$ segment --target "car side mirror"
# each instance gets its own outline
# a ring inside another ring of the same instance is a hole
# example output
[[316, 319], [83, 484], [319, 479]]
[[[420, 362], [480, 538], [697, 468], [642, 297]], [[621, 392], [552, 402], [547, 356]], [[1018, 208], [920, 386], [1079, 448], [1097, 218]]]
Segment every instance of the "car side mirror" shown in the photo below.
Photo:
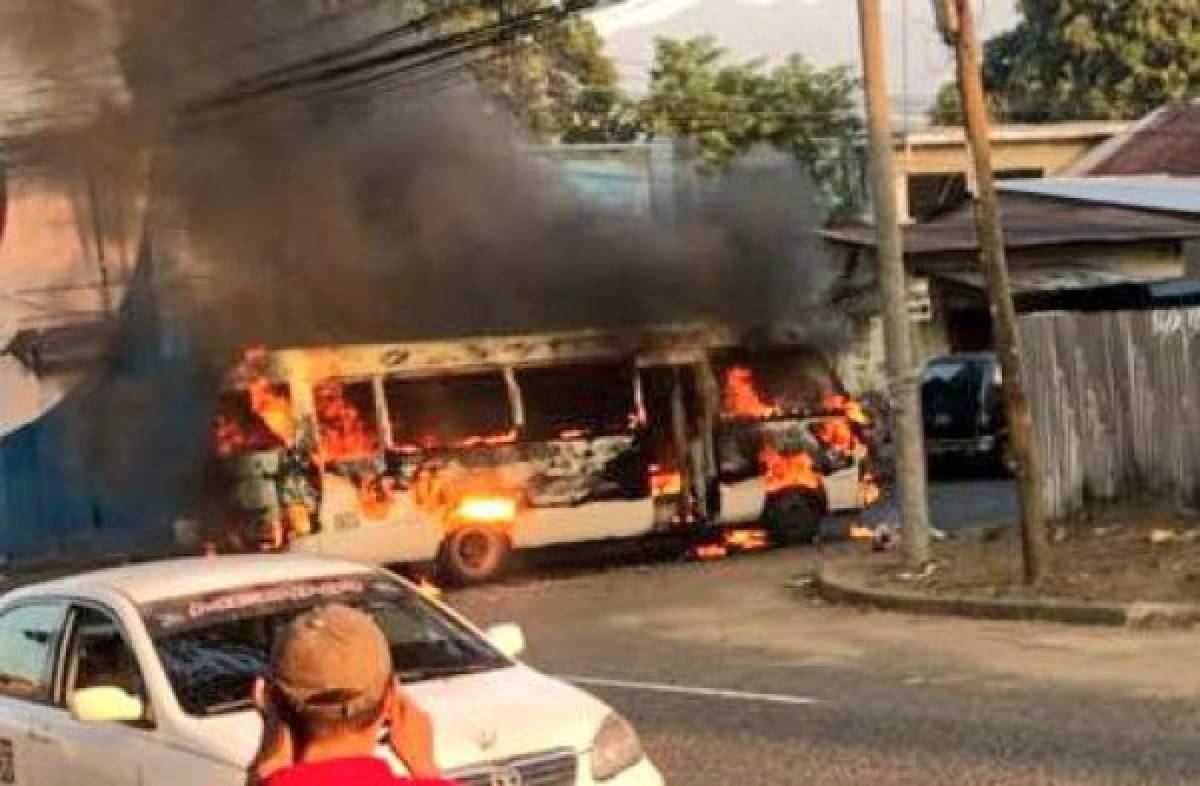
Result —
[[522, 629], [519, 625], [510, 623], [493, 626], [487, 629], [485, 633], [486, 638], [491, 645], [505, 656], [511, 658], [518, 658], [526, 650], [526, 639]]
[[135, 723], [145, 719], [145, 704], [141, 699], [130, 695], [120, 688], [113, 686], [97, 686], [74, 691], [68, 702], [71, 715], [75, 720], [86, 723]]

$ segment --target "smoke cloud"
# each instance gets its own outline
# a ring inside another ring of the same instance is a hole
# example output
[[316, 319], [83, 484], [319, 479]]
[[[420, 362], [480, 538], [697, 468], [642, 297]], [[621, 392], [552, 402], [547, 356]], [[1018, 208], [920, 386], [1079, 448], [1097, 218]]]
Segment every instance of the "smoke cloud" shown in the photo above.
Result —
[[[293, 0], [117, 0], [97, 11], [99, 1], [76, 0], [76, 16], [39, 21], [16, 40], [6, 24], [1, 39], [33, 63], [63, 65], [85, 37], [88, 14], [103, 14], [118, 31], [112, 55], [120, 65], [121, 91], [97, 113], [75, 154], [135, 173], [137, 162], [150, 161], [149, 226], [143, 260], [153, 263], [154, 301], [129, 322], [112, 363], [90, 388], [97, 402], [78, 418], [84, 465], [109, 488], [155, 485], [203, 490], [195, 481], [207, 446], [205, 401], [211, 400], [221, 371], [246, 345], [290, 346], [717, 319], [748, 330], [781, 325], [812, 341], [829, 344], [839, 335], [827, 303], [832, 274], [812, 232], [825, 217], [815, 190], [795, 165], [760, 156], [721, 181], [704, 184], [672, 222], [599, 208], [574, 197], [505, 118], [490, 110], [464, 70], [449, 80], [410, 81], [402, 89], [332, 93], [301, 90], [204, 114], [180, 112], [182, 106], [279, 65], [312, 56], [406, 19], [402, 4], [357, 2], [360, 14], [340, 11], [299, 28]], [[139, 337], [165, 331], [198, 362], [147, 372], [136, 360]], [[33, 0], [12, 4], [9, 11], [61, 5]], [[137, 178], [113, 179], [122, 190]]]

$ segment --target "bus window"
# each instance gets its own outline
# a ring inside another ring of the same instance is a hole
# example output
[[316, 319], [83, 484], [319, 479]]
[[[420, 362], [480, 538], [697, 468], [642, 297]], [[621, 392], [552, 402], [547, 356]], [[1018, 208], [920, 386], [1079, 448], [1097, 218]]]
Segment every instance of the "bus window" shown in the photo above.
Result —
[[629, 432], [631, 417], [635, 412], [633, 370], [629, 365], [579, 365], [524, 369], [517, 372], [525, 413], [525, 436], [532, 440], [555, 439], [566, 436], [602, 435]]
[[[224, 393], [219, 397], [213, 419], [214, 441], [216, 452], [220, 458], [232, 458], [254, 452], [275, 450], [286, 447], [285, 437], [277, 432], [281, 426], [279, 422], [285, 415], [290, 421], [290, 398], [285, 385], [272, 385], [267, 396], [255, 397], [259, 403], [257, 412], [249, 391], [237, 391]], [[263, 405], [266, 400], [271, 406]]]
[[315, 411], [319, 430], [321, 450], [325, 458], [332, 460], [350, 460], [370, 457], [379, 450], [378, 427], [374, 405], [373, 388], [371, 381], [353, 381], [330, 379], [321, 382], [314, 387]]
[[427, 449], [513, 441], [515, 424], [507, 385], [501, 372], [419, 379], [388, 378], [384, 384], [384, 393], [392, 425], [393, 443], [401, 448], [416, 447]]

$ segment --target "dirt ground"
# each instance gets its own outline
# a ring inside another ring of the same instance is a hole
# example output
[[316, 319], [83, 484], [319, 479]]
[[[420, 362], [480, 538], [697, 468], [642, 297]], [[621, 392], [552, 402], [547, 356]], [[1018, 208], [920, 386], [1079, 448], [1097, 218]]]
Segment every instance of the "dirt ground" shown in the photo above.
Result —
[[871, 563], [868, 582], [873, 587], [988, 597], [1054, 597], [1093, 601], [1200, 602], [1200, 517], [1146, 507], [1126, 506], [1097, 512], [1085, 520], [1058, 523], [1051, 526], [1050, 568], [1044, 581], [1037, 589], [1024, 586], [1020, 581], [1019, 543], [1015, 529], [986, 530], [934, 544], [935, 567], [927, 575], [915, 576], [899, 567], [895, 560], [880, 559]]

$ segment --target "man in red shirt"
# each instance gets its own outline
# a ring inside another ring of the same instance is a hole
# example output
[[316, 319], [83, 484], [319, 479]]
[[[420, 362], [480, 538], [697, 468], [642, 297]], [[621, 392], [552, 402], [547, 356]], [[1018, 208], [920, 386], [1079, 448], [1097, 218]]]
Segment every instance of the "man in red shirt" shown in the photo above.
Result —
[[[269, 675], [255, 684], [255, 702], [264, 716], [264, 739], [249, 773], [251, 783], [266, 786], [454, 786], [439, 778], [434, 757], [432, 727], [428, 716], [409, 699], [394, 676], [390, 650], [385, 636], [369, 615], [342, 605], [327, 605], [300, 616], [287, 627], [275, 644]], [[413, 776], [409, 778], [394, 777], [387, 763], [374, 755], [386, 727], [391, 750]]]

